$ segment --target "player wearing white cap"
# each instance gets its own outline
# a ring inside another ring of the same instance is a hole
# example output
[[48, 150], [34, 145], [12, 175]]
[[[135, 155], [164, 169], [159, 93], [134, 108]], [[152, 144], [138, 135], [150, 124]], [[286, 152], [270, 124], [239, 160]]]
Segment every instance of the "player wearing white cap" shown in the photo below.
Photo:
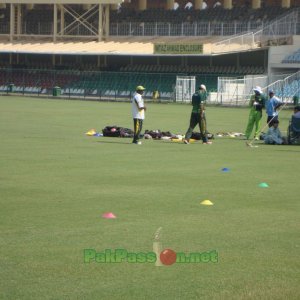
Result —
[[255, 123], [255, 131], [254, 138], [258, 140], [261, 128], [262, 110], [265, 106], [266, 98], [262, 91], [261, 87], [257, 86], [252, 90], [254, 91], [254, 95], [252, 95], [249, 102], [250, 110], [248, 122], [245, 134], [246, 135], [246, 139], [249, 139], [253, 129]]

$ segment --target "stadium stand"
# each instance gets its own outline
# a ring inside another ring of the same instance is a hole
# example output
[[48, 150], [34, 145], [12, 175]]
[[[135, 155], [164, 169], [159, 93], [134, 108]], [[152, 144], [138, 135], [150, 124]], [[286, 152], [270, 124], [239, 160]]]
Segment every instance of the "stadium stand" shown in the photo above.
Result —
[[9, 32], [9, 13], [8, 9], [1, 9], [0, 7], [0, 34], [8, 34]]
[[[208, 2], [209, 7], [203, 10], [183, 9], [186, 1], [178, 1], [180, 7], [176, 10], [166, 10], [160, 1], [148, 1], [148, 9], [137, 11], [137, 1], [124, 2], [120, 9], [110, 11], [110, 36], [101, 41], [97, 40], [81, 42], [60, 37], [59, 41], [41, 42], [44, 34], [49, 39], [53, 33], [53, 5], [44, 5], [36, 4], [29, 9], [22, 4], [22, 31], [9, 43], [0, 43], [0, 68], [2, 68], [0, 80], [0, 89], [6, 91], [11, 83], [15, 85], [14, 90], [21, 92], [34, 91], [38, 93], [51, 93], [54, 86], [60, 86], [63, 94], [91, 96], [114, 95], [127, 97], [134, 89], [137, 82], [147, 86], [147, 96], [151, 97], [152, 91], [157, 91], [166, 98], [170, 98], [176, 84], [176, 75], [195, 76], [197, 83], [204, 80], [210, 92], [217, 91], [218, 77], [242, 77], [246, 75], [266, 74], [268, 70], [267, 47], [279, 44], [275, 41], [266, 40], [265, 44], [256, 42], [256, 36], [249, 36], [251, 48], [238, 49], [240, 41], [231, 42], [227, 50], [236, 53], [229, 57], [213, 56], [205, 46], [212, 45], [226, 36], [255, 29], [260, 29], [262, 25], [270, 24], [279, 17], [293, 12], [295, 8], [284, 8], [278, 5], [279, 1], [265, 7], [254, 9], [247, 5], [237, 5], [230, 9], [224, 9], [221, 5], [213, 9], [212, 2]], [[153, 52], [154, 43], [175, 43], [203, 43], [203, 60], [190, 60], [188, 56], [157, 55]], [[86, 11], [85, 5], [72, 5], [65, 6], [64, 23], [66, 27]], [[9, 34], [9, 4], [4, 8], [0, 6], [0, 26], [0, 34]], [[81, 23], [68, 29], [65, 33], [75, 37], [80, 36], [89, 36], [90, 32]], [[99, 19], [95, 13], [89, 20], [89, 25], [97, 28]], [[262, 48], [261, 54], [251, 52], [255, 46]], [[58, 15], [58, 33], [61, 29], [61, 15]], [[223, 45], [216, 43], [216, 47], [222, 50]], [[22, 40], [22, 33], [29, 41]], [[286, 43], [286, 35], [283, 42]], [[157, 31], [152, 30], [156, 27]]]
[[300, 81], [300, 79], [295, 80], [291, 81], [293, 82], [287, 83], [279, 89], [274, 89], [274, 91], [278, 97], [285, 98], [291, 98], [295, 95], [299, 93]]
[[169, 22], [174, 23], [189, 22], [208, 21], [212, 22], [217, 21], [240, 21], [247, 22], [253, 20], [255, 20], [259, 26], [263, 22], [268, 22], [283, 14], [288, 12], [290, 8], [272, 7], [256, 9], [255, 10], [247, 7], [235, 7], [230, 10], [220, 7], [215, 8], [209, 8], [205, 10], [186, 10], [182, 9], [176, 10], [154, 9], [149, 9], [142, 11], [137, 11], [131, 8], [127, 9], [123, 9], [120, 11], [111, 11], [111, 23], [124, 22]]
[[[210, 8], [203, 10], [196, 10], [192, 9], [188, 10], [183, 9], [173, 10], [168, 10], [161, 8], [150, 8], [139, 12], [134, 6], [125, 6], [120, 10], [110, 10], [110, 34], [117, 35], [148, 35], [153, 36], [153, 27], [155, 23], [160, 25], [168, 23], [175, 24], [180, 24], [184, 23], [187, 28], [184, 32], [185, 35], [195, 35], [194, 29], [189, 30], [188, 25], [192, 26], [198, 23], [200, 26], [208, 26], [202, 23], [219, 24], [224, 21], [223, 30], [226, 34], [226, 28], [232, 26], [237, 26], [238, 33], [250, 29], [252, 30], [270, 22], [278, 17], [291, 11], [294, 8], [284, 8], [277, 6], [254, 9], [247, 7], [234, 7], [229, 10], [222, 7]], [[30, 9], [22, 8], [22, 33], [29, 35], [50, 35], [53, 31], [53, 6], [37, 4]], [[79, 16], [83, 15], [85, 11], [83, 7], [79, 5], [67, 5], [64, 15], [64, 22], [67, 29], [65, 34], [87, 36], [91, 33], [86, 27], [80, 24], [74, 27], [67, 28], [74, 20], [75, 16]], [[0, 34], [9, 33], [9, 7], [0, 10]], [[204, 29], [198, 30], [197, 35], [219, 35], [220, 31], [216, 29], [209, 31]], [[98, 27], [98, 21], [97, 14], [93, 14], [91, 10], [91, 15], [89, 18], [89, 26]], [[157, 35], [165, 34], [163, 30], [158, 30]], [[179, 29], [174, 31], [171, 35], [176, 35]], [[61, 30], [61, 24], [58, 22], [58, 29]], [[72, 17], [68, 11], [74, 14]], [[121, 27], [121, 31], [116, 29]]]
[[299, 49], [293, 53], [286, 56], [282, 61], [282, 63], [300, 63], [300, 49]]
[[185, 73], [190, 75], [199, 73], [206, 74], [218, 74], [224, 76], [238, 76], [248, 74], [248, 75], [255, 74], [263, 74], [265, 71], [262, 66], [258, 67], [254, 66], [243, 66], [238, 68], [235, 66], [226, 65], [228, 66], [205, 66], [201, 65], [191, 66], [161, 65], [128, 65], [125, 67], [121, 67], [119, 71], [130, 72], [147, 72], [170, 73]]
[[11, 69], [8, 71], [4, 71], [0, 72], [0, 90], [5, 91], [8, 89], [9, 85], [14, 85], [14, 92], [27, 93], [29, 92], [34, 93], [47, 93], [48, 89], [52, 91], [53, 86], [65, 86], [71, 82], [77, 80], [76, 72], [60, 71], [33, 70], [19, 69]]

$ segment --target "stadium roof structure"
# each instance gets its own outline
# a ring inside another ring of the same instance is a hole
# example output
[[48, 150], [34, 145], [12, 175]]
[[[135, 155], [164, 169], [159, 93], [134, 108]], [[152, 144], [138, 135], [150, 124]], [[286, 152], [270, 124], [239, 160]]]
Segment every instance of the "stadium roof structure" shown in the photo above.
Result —
[[108, 41], [100, 41], [72, 42], [5, 42], [0, 43], [0, 53], [38, 54], [69, 55], [101, 55], [112, 54], [127, 55], [131, 54], [138, 55], [140, 54], [149, 55], [153, 54], [153, 45], [150, 43], [128, 42]]
[[148, 56], [157, 55], [161, 56], [190, 55], [213, 55], [253, 50], [260, 47], [257, 45], [242, 45], [235, 43], [222, 45], [218, 44], [222, 41], [221, 37], [142, 37], [132, 37], [110, 37], [102, 41], [58, 41], [54, 42], [50, 41], [14, 41], [10, 42], [0, 41], [0, 53], [29, 54], [67, 55], [127, 55]]

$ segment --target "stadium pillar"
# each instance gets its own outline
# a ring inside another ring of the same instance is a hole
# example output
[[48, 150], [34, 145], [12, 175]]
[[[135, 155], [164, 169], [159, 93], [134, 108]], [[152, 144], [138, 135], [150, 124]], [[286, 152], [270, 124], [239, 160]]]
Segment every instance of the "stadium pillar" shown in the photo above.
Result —
[[261, 8], [261, 0], [252, 0], [252, 7], [253, 9], [257, 9]]
[[174, 7], [174, 0], [167, 0], [167, 10], [172, 10]]
[[110, 5], [108, 4], [104, 4], [106, 5], [99, 4], [99, 6], [98, 11], [99, 9], [98, 16], [98, 40], [99, 42], [104, 39], [106, 39], [109, 35], [109, 19]]
[[232, 9], [232, 0], [224, 0], [224, 8], [227, 9]]
[[103, 30], [102, 25], [102, 6], [103, 5], [99, 4], [98, 11], [98, 41], [100, 42], [102, 39], [103, 32], [101, 31]]
[[106, 20], [105, 25], [105, 37], [108, 38], [109, 36], [109, 32], [110, 16], [110, 8], [108, 4], [106, 4], [105, 15], [106, 15], [105, 20]]
[[56, 42], [57, 34], [57, 5], [55, 2], [54, 6], [53, 15], [53, 41]]
[[203, 0], [195, 0], [195, 10], [201, 10], [201, 9], [203, 5]]
[[13, 41], [15, 29], [15, 5], [11, 3], [10, 6], [10, 41]]
[[60, 5], [60, 15], [61, 25], [61, 29], [60, 34], [63, 35], [64, 35], [65, 31], [65, 25], [64, 10], [64, 5]]
[[282, 7], [285, 8], [290, 8], [291, 4], [291, 1], [289, 0], [282, 0]]
[[17, 35], [20, 35], [22, 32], [21, 33], [22, 29], [22, 8], [21, 4], [17, 4]]
[[138, 5], [139, 10], [142, 11], [147, 9], [147, 0], [139, 0]]

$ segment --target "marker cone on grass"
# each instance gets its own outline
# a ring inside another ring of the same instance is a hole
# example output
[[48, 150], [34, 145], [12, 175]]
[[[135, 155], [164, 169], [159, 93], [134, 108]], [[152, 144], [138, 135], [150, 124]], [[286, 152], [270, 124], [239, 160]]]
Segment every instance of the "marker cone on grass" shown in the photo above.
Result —
[[204, 200], [200, 203], [203, 205], [206, 205], [209, 206], [214, 204], [209, 200]]
[[259, 186], [259, 187], [264, 188], [268, 188], [269, 186], [267, 183], [263, 182], [264, 183], [260, 183]]
[[226, 168], [222, 168], [222, 172], [229, 172], [230, 170], [231, 169], [224, 167]]
[[96, 135], [96, 133], [95, 129], [90, 129], [87, 133], [86, 131], [86, 135], [91, 136], [93, 136], [95, 133]]
[[111, 212], [107, 212], [109, 213], [104, 213], [102, 216], [103, 218], [108, 219], [114, 219], [117, 217]]

